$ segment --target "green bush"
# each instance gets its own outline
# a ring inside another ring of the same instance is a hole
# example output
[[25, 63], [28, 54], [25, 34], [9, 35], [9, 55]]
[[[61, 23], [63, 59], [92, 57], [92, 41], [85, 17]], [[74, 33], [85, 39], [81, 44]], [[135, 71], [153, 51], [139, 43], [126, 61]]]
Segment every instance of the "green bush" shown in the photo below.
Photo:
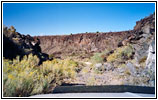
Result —
[[95, 53], [91, 58], [92, 62], [94, 63], [98, 63], [103, 62], [103, 58], [101, 57], [102, 53]]
[[67, 60], [59, 60], [55, 59], [51, 61], [44, 61], [42, 65], [38, 66], [39, 61], [38, 57], [31, 54], [27, 56], [24, 56], [22, 60], [19, 60], [19, 57], [18, 57], [12, 61], [11, 60], [3, 59], [3, 96], [7, 97], [28, 96], [35, 94], [44, 93], [46, 93], [53, 89], [56, 85], [58, 85], [62, 83], [63, 79], [68, 78], [72, 78], [75, 76], [77, 63], [71, 60], [65, 59]]
[[94, 63], [102, 63], [103, 62], [105, 57], [103, 56], [106, 56], [109, 52], [109, 50], [106, 50], [100, 53], [93, 53], [95, 54], [91, 57], [91, 61]]
[[99, 33], [99, 31], [96, 31], [96, 33]]
[[125, 46], [118, 48], [113, 52], [115, 53], [113, 53], [107, 57], [107, 62], [113, 62], [118, 61], [118, 62], [130, 59], [133, 54], [133, 49], [131, 45], [126, 45], [128, 46]]
[[53, 59], [54, 58], [54, 54], [50, 54], [49, 57], [49, 59]]
[[36, 76], [36, 71], [37, 73], [36, 66], [38, 65], [39, 61], [39, 58], [38, 60], [37, 56], [30, 55], [27, 57], [28, 56], [24, 56], [24, 57], [20, 62], [19, 57], [18, 57], [12, 61], [10, 60], [4, 59], [3, 62], [3, 95], [6, 96], [29, 96], [33, 90], [34, 83], [37, 81], [34, 77]]
[[144, 63], [145, 63], [145, 62], [147, 58], [147, 56], [142, 57], [139, 61], [139, 64]]

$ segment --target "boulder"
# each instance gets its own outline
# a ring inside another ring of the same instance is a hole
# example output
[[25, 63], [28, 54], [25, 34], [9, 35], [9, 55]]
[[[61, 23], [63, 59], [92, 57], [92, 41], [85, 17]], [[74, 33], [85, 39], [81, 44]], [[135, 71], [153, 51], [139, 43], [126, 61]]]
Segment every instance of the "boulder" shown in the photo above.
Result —
[[25, 55], [29, 55], [31, 52], [33, 55], [37, 55], [40, 60], [40, 64], [43, 61], [48, 59], [48, 55], [41, 52], [40, 42], [39, 39], [35, 39], [29, 35], [21, 35], [20, 33], [16, 32], [16, 29], [12, 26], [9, 28], [8, 28], [4, 26], [3, 29], [3, 57], [5, 57], [7, 59], [13, 59], [17, 56], [23, 57]]
[[156, 57], [155, 52], [155, 40], [153, 40], [149, 47], [147, 60], [146, 61], [146, 70], [148, 73], [147, 74], [149, 75], [150, 79], [149, 84], [151, 84], [151, 86], [155, 86], [155, 55]]
[[128, 68], [131, 74], [131, 75], [135, 76], [136, 72], [137, 72], [134, 65], [131, 63], [129, 61], [126, 65]]
[[111, 70], [112, 71], [116, 68], [114, 66], [109, 63], [104, 63], [103, 66], [106, 71], [110, 71]]
[[155, 40], [153, 40], [149, 47], [147, 60], [146, 61], [146, 66], [147, 68], [152, 70], [154, 73], [155, 69], [155, 55], [156, 57], [155, 52]]
[[102, 68], [102, 63], [97, 63], [96, 65], [95, 63], [95, 68], [96, 70], [100, 70], [101, 72]]

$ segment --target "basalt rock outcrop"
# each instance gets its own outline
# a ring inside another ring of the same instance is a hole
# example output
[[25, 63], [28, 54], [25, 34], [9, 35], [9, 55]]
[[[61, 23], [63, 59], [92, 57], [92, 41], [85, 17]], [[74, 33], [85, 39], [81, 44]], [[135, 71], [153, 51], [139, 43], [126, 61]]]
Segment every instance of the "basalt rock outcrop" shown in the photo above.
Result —
[[[122, 46], [129, 44], [131, 45], [134, 50], [133, 57], [134, 58], [130, 60], [125, 62], [126, 66], [128, 67], [128, 69], [132, 75], [130, 77], [133, 76], [139, 80], [144, 81], [144, 83], [140, 83], [142, 82], [138, 81], [139, 84], [143, 85], [154, 86], [155, 84], [155, 14], [153, 14], [149, 16], [136, 22], [136, 25], [132, 31], [132, 33], [125, 39], [121, 42]], [[129, 78], [129, 80], [132, 80], [132, 77], [131, 79]]]
[[38, 57], [41, 61], [41, 62], [48, 59], [48, 55], [41, 52], [41, 50], [40, 45], [39, 47], [40, 41], [37, 39], [35, 39], [29, 35], [23, 35], [15, 31], [17, 30], [12, 26], [9, 28], [8, 28], [4, 26], [3, 27], [3, 57], [5, 57], [7, 59], [13, 59], [17, 56], [20, 56], [21, 58], [25, 55], [27, 55], [31, 53], [34, 55], [37, 55]]
[[[107, 49], [109, 50], [113, 50], [113, 49], [117, 48], [119, 43], [126, 38], [127, 38], [127, 36], [131, 34], [132, 31], [121, 31], [123, 32], [118, 32], [100, 33], [85, 33], [69, 35], [53, 36], [37, 36], [33, 38], [37, 39], [38, 37], [41, 43], [40, 46], [41, 46], [42, 52], [46, 53], [50, 55], [54, 55], [56, 57], [61, 57], [61, 58], [65, 56], [76, 55], [81, 55], [80, 57], [87, 57], [91, 55], [92, 53], [97, 52], [101, 52]], [[82, 55], [80, 54], [85, 54], [84, 56]]]
[[151, 78], [148, 80], [150, 85], [154, 86], [155, 82], [155, 54], [156, 56], [155, 51], [155, 14], [154, 14], [150, 15], [150, 16], [143, 19], [137, 22], [136, 21], [136, 26], [134, 28], [135, 33], [130, 36], [129, 38], [132, 37], [132, 39], [130, 41], [132, 44], [135, 50], [135, 53], [134, 58], [136, 62], [135, 65], [136, 66], [140, 67], [142, 65], [140, 64], [144, 59], [144, 69], [141, 74], [144, 74], [142, 75], [147, 76]]
[[132, 43], [134, 47], [136, 55], [135, 56], [137, 60], [142, 59], [140, 58], [144, 57], [148, 55], [148, 50], [151, 43], [151, 42], [155, 40], [155, 14], [153, 14], [141, 20], [136, 22], [136, 26], [134, 28], [133, 34], [130, 35], [128, 39], [130, 43]]

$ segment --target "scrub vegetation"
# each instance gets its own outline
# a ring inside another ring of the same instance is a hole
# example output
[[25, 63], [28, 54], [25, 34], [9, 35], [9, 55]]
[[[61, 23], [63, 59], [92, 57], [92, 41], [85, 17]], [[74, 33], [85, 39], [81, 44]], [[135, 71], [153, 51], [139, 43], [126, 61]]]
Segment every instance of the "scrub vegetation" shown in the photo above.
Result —
[[31, 54], [27, 56], [24, 56], [21, 61], [19, 58], [20, 57], [18, 57], [12, 61], [13, 60], [4, 59], [3, 62], [3, 96], [8, 97], [25, 96], [29, 96], [34, 94], [47, 93], [51, 91], [55, 86], [60, 85], [63, 81], [65, 79], [70, 78], [74, 78], [76, 73], [76, 71], [75, 69], [77, 65], [77, 63], [72, 60], [67, 59], [63, 60], [55, 59], [50, 61], [46, 61], [44, 62], [40, 65], [38, 65], [39, 61], [38, 57]]

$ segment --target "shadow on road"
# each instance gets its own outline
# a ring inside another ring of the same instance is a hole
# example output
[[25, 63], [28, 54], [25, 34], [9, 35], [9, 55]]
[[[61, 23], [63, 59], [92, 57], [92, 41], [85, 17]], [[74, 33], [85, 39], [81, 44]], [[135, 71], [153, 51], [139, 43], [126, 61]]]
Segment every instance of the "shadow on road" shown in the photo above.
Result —
[[56, 93], [120, 93], [124, 92], [139, 93], [154, 94], [155, 94], [155, 87], [150, 87], [140, 86], [136, 86], [120, 85], [113, 85], [97, 86], [86, 86], [83, 84], [62, 84], [62, 86], [58, 86], [51, 92]]

